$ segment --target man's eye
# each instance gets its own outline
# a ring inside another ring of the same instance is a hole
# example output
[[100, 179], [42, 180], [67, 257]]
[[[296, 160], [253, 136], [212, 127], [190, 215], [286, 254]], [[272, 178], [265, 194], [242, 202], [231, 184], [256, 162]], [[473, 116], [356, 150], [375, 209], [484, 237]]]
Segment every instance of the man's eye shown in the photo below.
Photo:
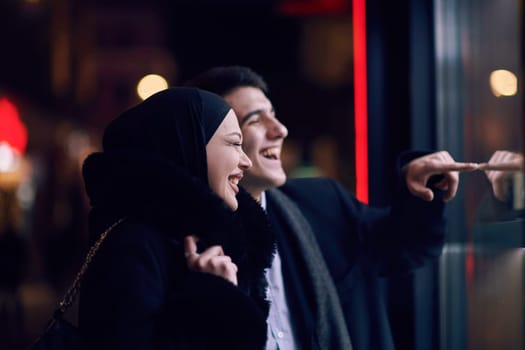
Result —
[[260, 118], [257, 118], [249, 120], [247, 124], [250, 125], [256, 124], [260, 122]]

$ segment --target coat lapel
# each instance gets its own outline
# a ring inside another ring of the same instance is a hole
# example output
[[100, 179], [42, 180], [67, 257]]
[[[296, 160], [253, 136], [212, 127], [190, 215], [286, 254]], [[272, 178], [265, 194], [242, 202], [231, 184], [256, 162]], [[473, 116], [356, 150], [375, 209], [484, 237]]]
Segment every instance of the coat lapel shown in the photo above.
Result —
[[309, 283], [312, 287], [315, 303], [313, 312], [315, 319], [315, 327], [314, 331], [319, 349], [352, 349], [344, 318], [336, 289], [323, 258], [311, 227], [298, 208], [287, 196], [277, 189], [266, 191], [269, 202], [281, 215], [289, 229], [290, 239], [297, 247], [301, 254], [297, 258], [306, 269], [308, 273], [306, 277], [310, 279]]

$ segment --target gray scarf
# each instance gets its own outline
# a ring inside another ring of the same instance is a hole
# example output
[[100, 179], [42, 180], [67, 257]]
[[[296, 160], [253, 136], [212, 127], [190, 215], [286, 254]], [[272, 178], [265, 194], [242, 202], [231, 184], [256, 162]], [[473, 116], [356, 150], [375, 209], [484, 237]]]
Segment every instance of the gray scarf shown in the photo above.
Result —
[[266, 192], [274, 206], [280, 211], [290, 227], [295, 241], [301, 253], [298, 258], [303, 260], [300, 263], [306, 267], [315, 298], [315, 308], [314, 312], [315, 322], [315, 337], [319, 349], [326, 349], [351, 350], [352, 347], [336, 289], [321, 253], [313, 232], [309, 224], [300, 211], [296, 204], [291, 201], [287, 196], [277, 189], [271, 189]]

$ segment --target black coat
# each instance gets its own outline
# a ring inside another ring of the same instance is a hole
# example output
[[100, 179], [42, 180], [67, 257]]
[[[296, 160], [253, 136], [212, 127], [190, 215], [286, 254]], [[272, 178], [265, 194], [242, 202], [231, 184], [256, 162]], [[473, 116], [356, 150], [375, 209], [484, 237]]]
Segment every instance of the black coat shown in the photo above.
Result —
[[[125, 161], [103, 165], [104, 172], [92, 172], [89, 166], [85, 169], [88, 193], [99, 203], [90, 214], [93, 239], [121, 216], [128, 218], [110, 232], [90, 266], [83, 282], [80, 295], [79, 328], [92, 349], [263, 349], [266, 340], [268, 304], [265, 300], [265, 287], [264, 269], [270, 265], [274, 241], [264, 213], [258, 204], [245, 192], [238, 194], [239, 210], [233, 214], [219, 198], [197, 180], [171, 168], [153, 172], [149, 167], [129, 169]], [[218, 243], [238, 266], [238, 287], [224, 279], [210, 274], [190, 272], [186, 265], [182, 240], [189, 233], [200, 237], [199, 245], [202, 249]]]
[[[443, 205], [438, 192], [433, 202], [427, 202], [411, 196], [402, 185], [393, 207], [381, 209], [365, 206], [332, 179], [293, 179], [278, 190], [289, 198], [298, 208], [311, 227], [335, 285], [352, 344], [354, 350], [393, 349], [394, 346], [380, 285], [380, 276], [408, 272], [439, 256], [444, 242], [444, 228]], [[316, 348], [315, 332], [315, 300], [306, 280], [308, 280], [303, 264], [298, 263], [297, 248], [292, 243], [289, 221], [296, 218], [282, 211], [269, 191], [267, 206], [272, 225], [277, 227], [279, 250], [283, 263], [283, 273], [292, 311], [304, 349]]]

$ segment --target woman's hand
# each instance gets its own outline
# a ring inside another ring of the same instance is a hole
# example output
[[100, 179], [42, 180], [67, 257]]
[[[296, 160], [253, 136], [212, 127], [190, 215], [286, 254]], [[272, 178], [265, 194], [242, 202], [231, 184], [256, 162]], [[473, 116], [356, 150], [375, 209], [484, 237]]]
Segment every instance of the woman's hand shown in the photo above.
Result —
[[197, 247], [198, 237], [191, 235], [184, 238], [184, 248], [187, 261], [187, 265], [190, 271], [210, 273], [224, 278], [236, 285], [237, 285], [237, 273], [238, 269], [229, 256], [224, 255], [224, 252], [221, 246], [212, 246], [200, 253], [197, 252]]

